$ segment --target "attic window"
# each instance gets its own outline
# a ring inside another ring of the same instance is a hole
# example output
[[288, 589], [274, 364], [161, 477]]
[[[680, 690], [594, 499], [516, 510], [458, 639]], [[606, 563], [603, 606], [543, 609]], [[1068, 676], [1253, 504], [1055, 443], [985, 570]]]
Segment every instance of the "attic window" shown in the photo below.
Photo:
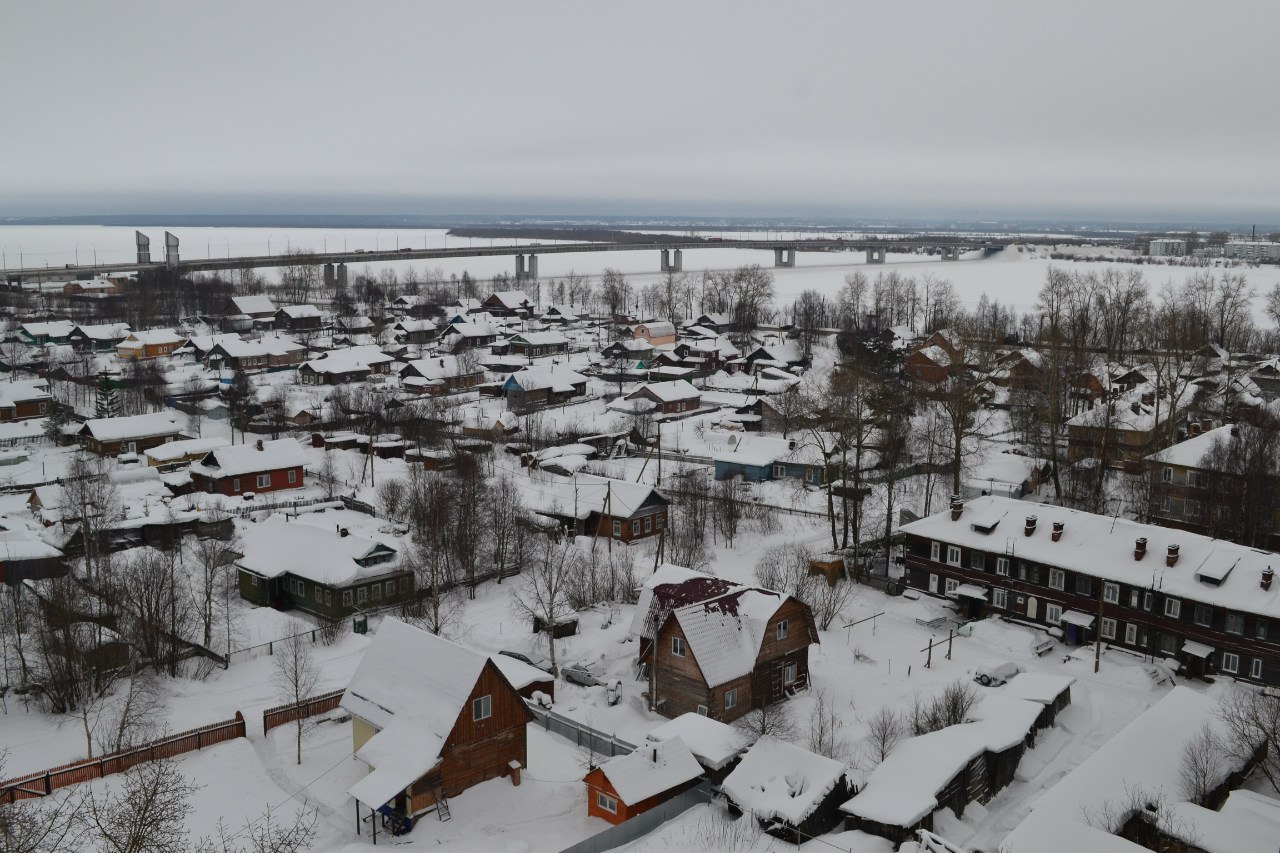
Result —
[[491, 695], [485, 695], [476, 699], [472, 702], [473, 710], [473, 721], [480, 721], [489, 718], [492, 714], [492, 702]]
[[971, 521], [971, 529], [984, 535], [989, 535], [995, 530], [1003, 516], [1002, 515], [985, 515], [979, 516]]
[[1199, 567], [1196, 573], [1197, 579], [1203, 583], [1215, 587], [1221, 586], [1239, 560], [1227, 562], [1228, 561], [1214, 562], [1208, 560]]

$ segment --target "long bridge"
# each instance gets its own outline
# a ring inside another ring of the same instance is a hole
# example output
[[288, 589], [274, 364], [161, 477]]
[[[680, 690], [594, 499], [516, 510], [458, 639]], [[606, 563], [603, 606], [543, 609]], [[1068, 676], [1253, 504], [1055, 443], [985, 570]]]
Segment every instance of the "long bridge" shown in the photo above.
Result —
[[704, 249], [747, 249], [773, 252], [775, 267], [795, 267], [797, 252], [865, 252], [866, 263], [884, 263], [889, 251], [913, 252], [922, 249], [940, 249], [942, 260], [958, 260], [963, 252], [981, 249], [988, 255], [1003, 248], [1009, 241], [942, 236], [895, 239], [868, 239], [742, 240], [711, 238], [701, 240], [638, 242], [556, 242], [422, 249], [402, 248], [370, 251], [302, 252], [181, 260], [178, 237], [166, 231], [163, 260], [151, 260], [150, 238], [136, 231], [136, 261], [67, 265], [59, 267], [32, 267], [4, 270], [9, 284], [50, 279], [81, 279], [101, 274], [168, 270], [181, 273], [307, 266], [324, 266], [326, 281], [345, 278], [346, 264], [434, 259], [509, 256], [514, 257], [516, 279], [537, 278], [538, 255], [632, 251], [657, 251], [660, 258], [659, 269], [663, 272], [683, 271], [683, 252]]

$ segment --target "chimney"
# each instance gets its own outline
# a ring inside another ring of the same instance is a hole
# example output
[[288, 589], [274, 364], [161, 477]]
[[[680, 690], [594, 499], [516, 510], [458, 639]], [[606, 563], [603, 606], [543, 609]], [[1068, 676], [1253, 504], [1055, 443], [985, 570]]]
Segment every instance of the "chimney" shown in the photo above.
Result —
[[1053, 522], [1051, 537], [1054, 542], [1060, 541], [1065, 526], [1064, 522]]
[[1131, 412], [1135, 415], [1141, 414], [1141, 405], [1136, 402], [1130, 404]]
[[1200, 435], [1201, 431], [1199, 422], [1190, 422], [1188, 430], [1189, 436], [1194, 437]]
[[1134, 557], [1135, 561], [1139, 561], [1143, 559], [1147, 550], [1147, 539], [1144, 537], [1138, 537], [1135, 542]]
[[1035, 532], [1037, 524], [1037, 515], [1028, 515], [1025, 520], [1024, 535], [1029, 537]]
[[256, 441], [256, 449], [259, 451], [264, 451], [264, 442], [261, 438]]
[[950, 505], [951, 517], [952, 521], [957, 521], [961, 516], [964, 504], [962, 498], [958, 495], [952, 495]]
[[1167, 567], [1173, 567], [1177, 562], [1179, 558], [1179, 552], [1180, 546], [1177, 544], [1170, 544], [1168, 547], [1166, 562]]
[[1142, 394], [1141, 401], [1143, 405], [1152, 406], [1155, 402], [1155, 396], [1153, 392], [1150, 392]]
[[1211, 418], [1201, 418], [1201, 431], [1205, 432], [1209, 431], [1213, 429], [1213, 422]]
[[1262, 590], [1270, 590], [1274, 576], [1273, 569], [1269, 566], [1264, 569], [1261, 575], [1260, 586]]
[[349, 536], [349, 530], [346, 527], [340, 528], [339, 533], [340, 537], [345, 537]]

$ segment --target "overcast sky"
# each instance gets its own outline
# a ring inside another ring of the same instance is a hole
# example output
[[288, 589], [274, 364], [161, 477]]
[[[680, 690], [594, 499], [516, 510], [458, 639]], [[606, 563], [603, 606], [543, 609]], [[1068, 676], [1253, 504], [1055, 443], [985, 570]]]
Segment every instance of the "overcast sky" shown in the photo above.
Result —
[[1280, 6], [1271, 2], [939, 3], [846, 2], [816, 3], [303, 2], [95, 3], [7, 2], [0, 12], [0, 215], [157, 212], [404, 213], [538, 212], [894, 216], [1224, 217], [1280, 223], [1280, 111], [1275, 103]]

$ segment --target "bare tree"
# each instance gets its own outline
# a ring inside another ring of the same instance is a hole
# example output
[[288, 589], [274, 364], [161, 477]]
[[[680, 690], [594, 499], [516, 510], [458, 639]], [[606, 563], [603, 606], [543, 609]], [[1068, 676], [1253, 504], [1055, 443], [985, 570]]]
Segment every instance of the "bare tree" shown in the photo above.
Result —
[[172, 760], [157, 760], [136, 765], [125, 773], [121, 784], [105, 795], [87, 797], [85, 813], [89, 842], [93, 849], [107, 853], [187, 853], [189, 836], [185, 821], [192, 809], [190, 798], [199, 789], [186, 780]]
[[1224, 726], [1221, 745], [1224, 753], [1239, 767], [1262, 757], [1257, 767], [1275, 792], [1280, 793], [1280, 697], [1242, 686], [1238, 686], [1221, 699], [1218, 715]]
[[207, 648], [212, 648], [214, 627], [219, 608], [220, 590], [224, 575], [237, 559], [234, 543], [211, 537], [197, 539], [191, 547], [192, 560], [198, 573], [196, 577], [197, 586], [196, 593], [203, 638], [203, 645]]
[[867, 721], [867, 743], [872, 760], [877, 764], [883, 762], [893, 751], [904, 736], [904, 722], [899, 712], [888, 706], [884, 706]]
[[[279, 693], [286, 702], [292, 704], [300, 703], [314, 695], [319, 679], [319, 672], [314, 663], [309, 642], [304, 635], [293, 635], [275, 647], [275, 679]], [[299, 766], [302, 761], [302, 744], [304, 735], [315, 726], [312, 718], [299, 716], [295, 722], [296, 748], [296, 761]]]
[[157, 676], [152, 672], [135, 667], [128, 677], [121, 679], [122, 688], [106, 708], [105, 717], [95, 735], [100, 753], [104, 754], [123, 750], [141, 744], [154, 736], [163, 719], [164, 693]]
[[843, 714], [824, 690], [817, 690], [816, 695], [816, 702], [811, 712], [808, 745], [810, 751], [845, 764], [850, 760], [850, 748], [845, 736]]
[[[80, 824], [77, 818], [82, 797], [68, 788], [43, 798], [22, 800], [9, 803], [0, 798], [0, 849], [6, 853], [75, 853], [85, 848], [79, 833]], [[0, 751], [0, 779], [7, 778], [4, 768], [5, 753]]]
[[744, 734], [754, 739], [767, 735], [791, 742], [796, 739], [798, 729], [791, 706], [788, 702], [782, 701], [754, 709], [738, 719], [733, 723], [734, 727]]
[[1206, 723], [1193, 738], [1184, 745], [1181, 758], [1180, 773], [1182, 792], [1187, 800], [1196, 804], [1207, 806], [1208, 797], [1221, 779], [1221, 745], [1212, 727]]
[[569, 590], [574, 576], [584, 558], [582, 551], [575, 545], [572, 538], [558, 543], [547, 536], [541, 543], [541, 553], [535, 558], [519, 584], [512, 591], [512, 606], [518, 614], [533, 624], [540, 625], [547, 638], [552, 671], [557, 672], [555, 640], [553, 634], [556, 625], [572, 611], [569, 602]]

